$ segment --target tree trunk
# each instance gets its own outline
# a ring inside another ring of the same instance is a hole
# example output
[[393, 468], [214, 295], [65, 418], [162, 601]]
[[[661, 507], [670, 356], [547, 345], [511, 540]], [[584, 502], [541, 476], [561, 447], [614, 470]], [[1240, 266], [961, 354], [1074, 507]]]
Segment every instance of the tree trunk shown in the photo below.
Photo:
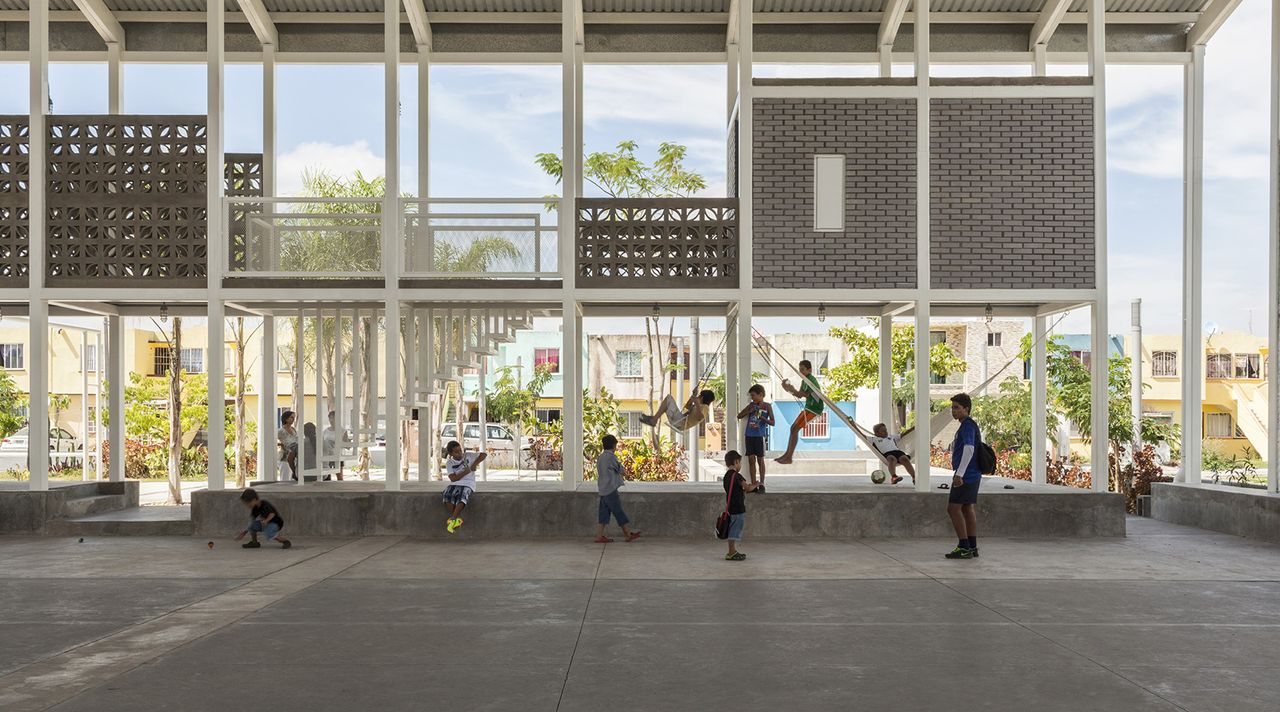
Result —
[[245, 353], [246, 342], [244, 317], [236, 317], [235, 340], [234, 432], [236, 461], [235, 469], [237, 488], [244, 488], [246, 484], [247, 449], [246, 414], [246, 376]]
[[[364, 361], [362, 369], [361, 392], [366, 396], [362, 398], [361, 427], [363, 434], [358, 437], [366, 443], [375, 426], [373, 420], [374, 400], [376, 400], [376, 386], [373, 390], [373, 397], [369, 397], [369, 385], [370, 381], [369, 368], [377, 358], [376, 345], [372, 338], [374, 318], [362, 319], [358, 327], [363, 344], [362, 357]], [[366, 481], [370, 480], [370, 456], [368, 446], [360, 447], [357, 468], [361, 480]]]
[[174, 504], [183, 504], [183, 499], [181, 484], [181, 462], [182, 446], [181, 405], [182, 381], [181, 382], [182, 318], [174, 316], [170, 344], [169, 389], [169, 444], [168, 471], [170, 494], [170, 501]]
[[[656, 318], [651, 317], [645, 319], [646, 333], [646, 344], [649, 350], [649, 360], [647, 372], [649, 412], [654, 414], [658, 406], [655, 400], [655, 376], [654, 371], [656, 359], [656, 351], [653, 343]], [[657, 448], [657, 430], [656, 425], [650, 428], [651, 439], [653, 446]]]

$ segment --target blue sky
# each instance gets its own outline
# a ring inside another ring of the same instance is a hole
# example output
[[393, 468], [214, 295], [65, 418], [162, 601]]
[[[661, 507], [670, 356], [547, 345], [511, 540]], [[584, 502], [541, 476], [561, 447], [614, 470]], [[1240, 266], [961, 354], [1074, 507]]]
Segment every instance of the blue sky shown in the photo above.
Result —
[[[1265, 331], [1266, 286], [1269, 4], [1263, 0], [1244, 0], [1206, 52], [1205, 319], [1227, 329]], [[1177, 67], [1110, 66], [1108, 78], [1109, 221], [1112, 331], [1127, 330], [1129, 299], [1141, 296], [1149, 332], [1172, 333], [1180, 328], [1182, 200], [1182, 69]], [[535, 197], [556, 191], [553, 183], [532, 162], [536, 152], [560, 150], [560, 74], [558, 66], [439, 67], [433, 68], [431, 82], [430, 182], [433, 196]], [[620, 140], [634, 138], [648, 157], [662, 140], [688, 145], [690, 166], [708, 178], [708, 195], [723, 195], [725, 180], [724, 135], [726, 84], [723, 66], [587, 66], [585, 80], [585, 143], [588, 151], [610, 149]], [[382, 174], [384, 156], [381, 66], [278, 66], [278, 149], [281, 193], [297, 190], [303, 168], [320, 166], [338, 173]], [[202, 113], [207, 109], [202, 65], [127, 65], [125, 111], [153, 113]], [[227, 151], [261, 151], [261, 79], [258, 65], [232, 65], [227, 69]], [[97, 113], [106, 111], [106, 74], [104, 65], [62, 64], [51, 68], [50, 83], [55, 113]], [[404, 190], [417, 190], [417, 71], [409, 65], [401, 71], [402, 183]], [[1, 113], [27, 112], [26, 65], [0, 64]], [[831, 75], [836, 67], [758, 66], [757, 75]], [[939, 67], [935, 73], [1029, 73], [1029, 67], [971, 68]], [[871, 67], [845, 67], [839, 73], [867, 76]], [[1088, 330], [1082, 315], [1063, 328]], [[1076, 73], [1081, 69], [1062, 66], [1055, 73]]]

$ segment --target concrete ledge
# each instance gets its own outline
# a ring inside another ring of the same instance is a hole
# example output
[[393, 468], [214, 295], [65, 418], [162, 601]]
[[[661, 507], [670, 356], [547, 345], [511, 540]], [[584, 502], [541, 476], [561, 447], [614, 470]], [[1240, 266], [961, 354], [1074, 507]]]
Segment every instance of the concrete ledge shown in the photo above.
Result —
[[[867, 487], [865, 491], [817, 492], [775, 492], [772, 487], [767, 495], [747, 495], [749, 530], [752, 537], [803, 538], [947, 537], [953, 533], [945, 513], [947, 492], [939, 490], [921, 494], [905, 488]], [[259, 491], [279, 509], [289, 532], [298, 536], [406, 535], [433, 538], [446, 538], [439, 486], [399, 492], [322, 490], [321, 485], [299, 488], [295, 485], [275, 485]], [[1126, 535], [1123, 496], [1064, 489], [1060, 491], [1006, 491], [993, 486], [978, 501], [983, 536], [1022, 537], [1120, 537]], [[498, 489], [492, 485], [476, 493], [466, 511], [466, 524], [455, 538], [558, 538], [590, 535], [596, 522], [597, 498], [593, 491], [573, 492], [510, 487]], [[715, 484], [623, 488], [623, 504], [636, 527], [656, 536], [680, 538], [710, 537], [715, 517], [723, 510], [724, 497]], [[244, 528], [249, 516], [236, 490], [193, 492], [192, 519], [196, 536], [230, 535]]]
[[140, 484], [136, 481], [118, 482], [92, 482], [52, 483], [48, 491], [27, 491], [25, 482], [5, 483], [6, 487], [0, 488], [0, 533], [42, 534], [46, 532], [47, 522], [64, 515], [65, 503], [69, 500], [105, 495], [124, 496], [124, 506], [137, 507], [139, 502]]
[[1157, 520], [1276, 543], [1280, 543], [1280, 495], [1261, 490], [1208, 484], [1197, 486], [1180, 483], [1157, 483], [1152, 485], [1152, 517]]

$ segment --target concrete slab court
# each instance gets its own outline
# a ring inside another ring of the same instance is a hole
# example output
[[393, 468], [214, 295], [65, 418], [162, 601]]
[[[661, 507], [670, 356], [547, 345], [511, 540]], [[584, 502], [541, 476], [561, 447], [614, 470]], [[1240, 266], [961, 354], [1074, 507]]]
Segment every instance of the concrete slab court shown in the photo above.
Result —
[[169, 709], [197, 712], [266, 707], [284, 712], [338, 710], [596, 710], [605, 707], [640, 711], [900, 709], [1270, 711], [1280, 691], [1280, 546], [1132, 518], [1128, 538], [1042, 539], [984, 538], [980, 560], [949, 562], [940, 556], [955, 542], [945, 539], [808, 540], [747, 538], [745, 563], [724, 562], [719, 541], [660, 538], [601, 546], [582, 539], [445, 541], [384, 537], [298, 541], [294, 549], [243, 550], [222, 538], [209, 551], [204, 539], [136, 537], [72, 541], [51, 537], [0, 538], [0, 709], [87, 712]]

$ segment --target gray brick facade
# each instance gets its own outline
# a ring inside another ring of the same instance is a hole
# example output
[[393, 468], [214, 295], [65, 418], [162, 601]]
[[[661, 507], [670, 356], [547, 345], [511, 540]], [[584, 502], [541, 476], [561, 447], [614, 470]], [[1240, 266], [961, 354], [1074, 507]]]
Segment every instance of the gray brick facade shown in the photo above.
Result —
[[[916, 246], [916, 112], [914, 99], [758, 99], [754, 100], [753, 181], [753, 282], [756, 287], [785, 288], [910, 288], [915, 286]], [[841, 232], [813, 232], [813, 157], [818, 154], [845, 155], [845, 230]]]
[[1095, 284], [1093, 101], [1087, 98], [1012, 98], [1008, 99], [934, 99], [931, 103], [930, 225], [932, 288], [1092, 288]]

